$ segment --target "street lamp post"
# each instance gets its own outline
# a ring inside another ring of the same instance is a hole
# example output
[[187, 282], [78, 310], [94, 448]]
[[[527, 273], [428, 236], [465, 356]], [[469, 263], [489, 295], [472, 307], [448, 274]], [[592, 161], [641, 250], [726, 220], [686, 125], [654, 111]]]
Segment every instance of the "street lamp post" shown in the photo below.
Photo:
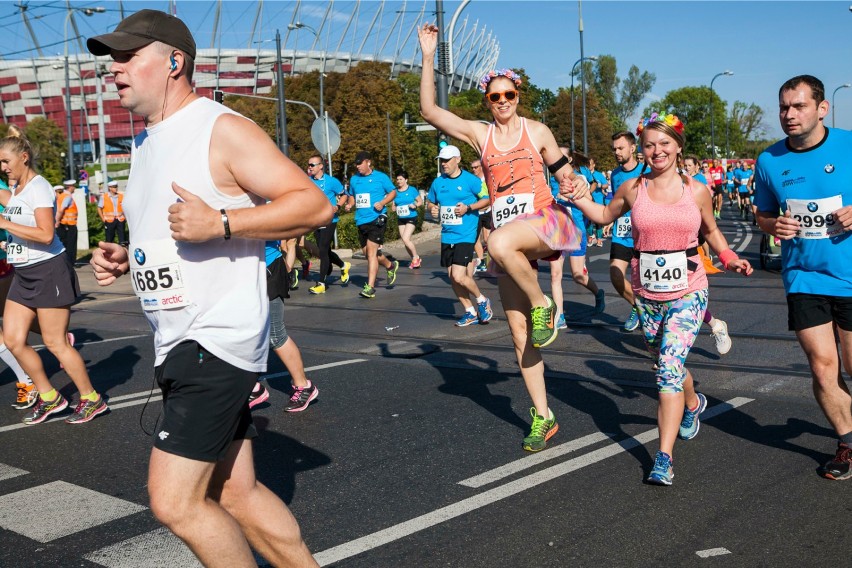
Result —
[[275, 38], [276, 46], [277, 87], [278, 97], [278, 115], [279, 147], [284, 155], [289, 157], [289, 145], [287, 133], [286, 113], [285, 104], [285, 90], [283, 72], [282, 68], [283, 64], [281, 54], [281, 39], [279, 30], [276, 29], [276, 34]]
[[726, 71], [716, 74], [711, 80], [710, 86], [711, 94], [710, 106], [711, 124], [711, 149], [712, 157], [715, 161], [716, 155], [714, 121], [714, 95], [713, 84], [716, 79], [721, 76], [731, 76], [735, 73], [729, 70], [724, 70]]
[[574, 109], [574, 76], [577, 65], [585, 60], [590, 61], [598, 61], [598, 56], [589, 56], [587, 57], [582, 57], [573, 64], [571, 72], [571, 97], [570, 101], [571, 127], [571, 150], [573, 151], [575, 148]]
[[845, 88], [849, 88], [852, 87], [852, 84], [846, 83], [841, 85], [834, 90], [832, 94], [831, 106], [832, 114], [832, 128], [836, 127], [835, 126], [835, 96], [838, 90]]
[[[320, 91], [319, 98], [319, 115], [324, 117], [324, 78], [326, 58], [326, 52], [324, 49], [322, 53], [321, 67], [319, 77], [319, 87]], [[318, 42], [320, 39], [317, 31], [312, 27], [301, 22], [288, 24], [288, 30], [305, 29], [313, 33]]]

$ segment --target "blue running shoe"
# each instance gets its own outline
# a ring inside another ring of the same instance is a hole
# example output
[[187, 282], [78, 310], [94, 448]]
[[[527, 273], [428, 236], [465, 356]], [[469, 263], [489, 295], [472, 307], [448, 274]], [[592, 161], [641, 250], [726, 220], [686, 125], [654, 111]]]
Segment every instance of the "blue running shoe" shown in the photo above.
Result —
[[463, 327], [475, 324], [477, 324], [479, 321], [478, 317], [472, 313], [466, 311], [462, 317], [454, 325], [458, 327]]
[[671, 486], [674, 475], [671, 456], [661, 451], [657, 451], [653, 468], [648, 477], [647, 482], [654, 485]]
[[595, 304], [594, 313], [597, 314], [603, 313], [605, 309], [605, 293], [603, 289], [599, 289], [595, 296]]
[[707, 403], [706, 397], [701, 392], [696, 392], [698, 400], [698, 406], [696, 410], [685, 409], [681, 424], [679, 430], [679, 437], [684, 440], [689, 440], [695, 437], [699, 431], [700, 425], [699, 415], [706, 409]]
[[493, 316], [493, 313], [490, 300], [487, 298], [483, 301], [477, 303], [477, 314], [478, 320], [480, 324], [484, 324], [491, 320]]
[[630, 332], [634, 331], [639, 327], [640, 323], [640, 319], [638, 314], [638, 310], [634, 307], [632, 309], [628, 318], [625, 322], [623, 328], [625, 332]]
[[567, 329], [567, 325], [564, 314], [560, 314], [557, 319], [557, 321], [556, 325], [557, 329]]

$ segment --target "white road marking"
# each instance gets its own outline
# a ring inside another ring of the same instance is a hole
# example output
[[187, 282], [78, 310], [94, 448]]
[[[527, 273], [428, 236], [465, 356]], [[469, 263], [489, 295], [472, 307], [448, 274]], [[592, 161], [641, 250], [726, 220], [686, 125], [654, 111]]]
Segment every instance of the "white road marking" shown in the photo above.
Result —
[[83, 556], [84, 559], [108, 568], [147, 568], [151, 566], [154, 558], [158, 566], [166, 566], [186, 568], [203, 568], [201, 564], [187, 546], [167, 528], [160, 528], [100, 549]]
[[[323, 567], [397, 540], [512, 496], [554, 479], [652, 441], [658, 438], [658, 430], [654, 428], [631, 438], [618, 442], [539, 471], [415, 518], [314, 554], [315, 560]], [[702, 415], [702, 420], [713, 417], [748, 403], [755, 399], [737, 397], [707, 410]]]
[[[308, 372], [330, 368], [367, 361], [367, 359], [353, 359], [342, 361], [319, 365], [307, 368], [304, 371]], [[265, 380], [289, 376], [289, 372], [284, 372], [261, 376], [259, 380]]]
[[0, 463], [0, 481], [28, 474], [30, 472], [10, 466], [9, 465]]
[[714, 556], [718, 556], [728, 554], [732, 552], [720, 546], [719, 548], [714, 548], [695, 552], [697, 553], [695, 554], [702, 558], [706, 558]]

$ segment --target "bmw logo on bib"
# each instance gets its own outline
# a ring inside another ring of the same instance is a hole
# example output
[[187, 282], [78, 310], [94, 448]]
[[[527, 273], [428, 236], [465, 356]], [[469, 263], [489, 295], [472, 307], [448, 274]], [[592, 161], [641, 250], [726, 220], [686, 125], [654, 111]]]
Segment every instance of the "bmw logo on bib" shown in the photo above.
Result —
[[807, 208], [809, 212], [816, 212], [818, 209], [818, 205], [814, 202], [810, 202], [807, 204]]
[[829, 163], [824, 167], [824, 171], [829, 174], [833, 173], [833, 172], [835, 169], [834, 165]]
[[658, 257], [656, 260], [656, 262], [657, 266], [661, 267], [665, 266], [666, 262], [666, 259], [663, 257]]
[[515, 197], [513, 196], [511, 196], [507, 198], [507, 203], [510, 205], [514, 203], [515, 199]]
[[134, 257], [138, 265], [143, 266], [146, 260], [146, 256], [143, 250], [137, 247], [134, 251]]

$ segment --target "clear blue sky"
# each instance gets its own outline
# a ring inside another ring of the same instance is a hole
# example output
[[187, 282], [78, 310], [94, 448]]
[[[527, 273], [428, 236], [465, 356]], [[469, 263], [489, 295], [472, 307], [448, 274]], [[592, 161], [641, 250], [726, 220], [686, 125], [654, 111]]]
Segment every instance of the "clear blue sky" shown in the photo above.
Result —
[[[841, 84], [852, 83], [852, 14], [849, 10], [851, 0], [830, 2], [806, 1], [672, 1], [666, 2], [585, 0], [583, 4], [585, 55], [610, 54], [616, 58], [622, 78], [633, 64], [658, 76], [649, 100], [684, 86], [708, 85], [713, 75], [730, 68], [736, 75], [717, 79], [713, 86], [723, 100], [753, 102], [765, 109], [768, 136], [782, 137], [777, 118], [777, 89], [784, 80], [796, 74], [811, 73], [824, 81], [830, 102], [832, 91]], [[570, 83], [569, 68], [579, 57], [578, 1], [473, 0], [461, 14], [495, 31], [501, 47], [499, 66], [525, 67], [535, 84], [555, 90]], [[65, 1], [30, 1], [28, 14], [46, 54], [63, 52]], [[221, 23], [221, 47], [246, 47], [257, 3], [229, 0], [225, 2]], [[0, 55], [33, 47], [14, 1], [0, 1]], [[177, 0], [178, 15], [186, 20], [201, 47], [210, 47], [213, 22], [212, 2]], [[118, 1], [71, 2], [76, 7], [105, 6], [108, 13], [76, 17], [81, 34], [87, 36], [108, 31], [118, 23]], [[265, 1], [262, 37], [272, 37], [275, 27], [285, 30], [296, 5], [294, 1]], [[837, 127], [852, 128], [852, 88], [837, 91]], [[303, 1], [299, 20], [316, 26], [328, 2]], [[337, 0], [335, 25], [339, 34], [355, 2]], [[168, 1], [124, 1], [125, 9], [131, 11], [146, 7], [167, 10]], [[403, 2], [388, 3], [384, 20], [389, 25]], [[449, 0], [444, 2], [447, 23], [460, 2]], [[363, 1], [362, 18], [371, 18], [376, 8]], [[419, 11], [423, 0], [409, 0], [406, 9]], [[309, 39], [306, 32], [296, 47], [307, 50]], [[427, 12], [434, 10], [434, 2], [427, 1]], [[406, 18], [417, 18], [417, 13], [407, 13]], [[75, 53], [76, 43], [68, 47]]]

